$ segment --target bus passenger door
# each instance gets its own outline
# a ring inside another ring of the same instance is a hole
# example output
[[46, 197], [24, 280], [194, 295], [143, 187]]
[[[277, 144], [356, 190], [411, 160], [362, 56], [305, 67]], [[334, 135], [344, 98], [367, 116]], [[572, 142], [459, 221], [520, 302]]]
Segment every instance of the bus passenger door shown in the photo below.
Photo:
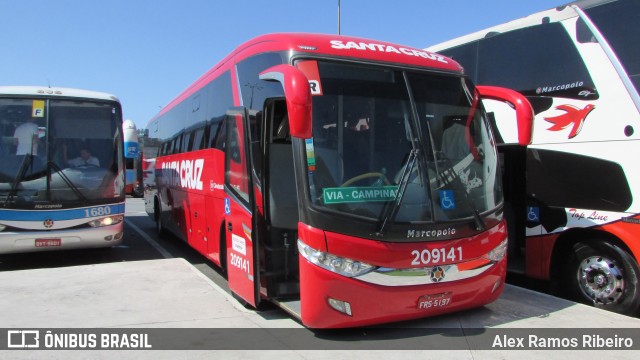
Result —
[[228, 111], [226, 119], [225, 170], [225, 197], [224, 201], [228, 284], [233, 294], [252, 306], [256, 307], [259, 301], [258, 286], [257, 242], [254, 235], [257, 231], [253, 229], [254, 202], [253, 197], [253, 181], [252, 181], [248, 114], [246, 108], [235, 108]]

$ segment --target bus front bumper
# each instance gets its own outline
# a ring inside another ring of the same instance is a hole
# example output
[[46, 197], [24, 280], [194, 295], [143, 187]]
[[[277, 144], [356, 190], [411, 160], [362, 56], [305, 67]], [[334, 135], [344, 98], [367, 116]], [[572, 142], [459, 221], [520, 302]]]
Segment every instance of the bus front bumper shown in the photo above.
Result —
[[112, 247], [121, 244], [123, 240], [124, 221], [114, 225], [93, 228], [66, 230], [40, 231], [0, 232], [0, 254], [34, 252], [89, 248]]
[[[483, 306], [496, 300], [503, 291], [507, 265], [506, 257], [492, 264], [474, 276], [455, 281], [417, 285], [392, 286], [383, 280], [371, 282], [345, 277], [330, 271], [325, 270], [301, 257], [300, 262], [301, 319], [306, 326], [313, 328], [333, 328], [362, 326], [422, 318]], [[369, 279], [384, 279], [383, 275], [379, 274]]]

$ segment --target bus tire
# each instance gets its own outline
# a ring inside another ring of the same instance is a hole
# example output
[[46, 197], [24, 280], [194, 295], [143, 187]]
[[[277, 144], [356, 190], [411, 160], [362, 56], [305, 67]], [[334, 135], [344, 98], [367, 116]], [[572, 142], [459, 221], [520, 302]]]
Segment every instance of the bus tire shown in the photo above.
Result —
[[640, 270], [636, 261], [628, 252], [616, 245], [606, 241], [595, 239], [597, 240], [578, 242], [574, 245], [563, 275], [565, 284], [569, 284], [568, 295], [573, 300], [618, 313], [632, 316], [638, 314], [640, 309], [640, 295], [639, 282]]
[[144, 191], [138, 188], [139, 187], [134, 187], [134, 189], [132, 191], [132, 196], [135, 198], [142, 198], [144, 195]]
[[161, 238], [163, 238], [167, 236], [167, 231], [163, 225], [162, 216], [158, 202], [157, 203], [157, 199], [154, 206], [154, 210], [155, 226], [157, 235]]

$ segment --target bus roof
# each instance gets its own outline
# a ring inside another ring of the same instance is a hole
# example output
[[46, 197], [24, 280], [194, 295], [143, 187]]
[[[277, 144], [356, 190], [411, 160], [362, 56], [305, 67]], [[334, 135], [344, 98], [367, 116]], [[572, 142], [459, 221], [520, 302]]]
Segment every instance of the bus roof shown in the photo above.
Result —
[[234, 56], [239, 60], [258, 53], [269, 51], [292, 51], [320, 55], [326, 55], [372, 61], [433, 68], [443, 70], [459, 72], [461, 66], [450, 59], [432, 54], [421, 49], [387, 42], [363, 38], [325, 34], [297, 33], [278, 33], [259, 36], [239, 46], [230, 56]]
[[538, 25], [544, 22], [558, 22], [577, 15], [574, 7], [585, 9], [615, 0], [579, 0], [560, 6], [539, 12], [498, 25], [440, 43], [429, 46], [424, 50], [431, 51], [440, 51], [451, 48], [483, 38], [498, 34], [522, 28]]
[[0, 86], [0, 96], [5, 95], [34, 96], [68, 97], [93, 99], [114, 101], [119, 102], [119, 99], [115, 96], [111, 94], [100, 92], [79, 89], [58, 87], [18, 86]]
[[308, 54], [314, 56], [325, 56], [356, 60], [408, 66], [430, 68], [435, 70], [462, 73], [462, 68], [458, 63], [442, 55], [438, 55], [422, 49], [387, 42], [356, 37], [338, 35], [303, 33], [274, 33], [259, 36], [240, 45], [222, 60], [205, 73], [174, 99], [148, 122], [152, 121], [172, 108], [178, 103], [198, 90], [213, 79], [217, 74], [218, 70], [226, 70], [231, 59], [237, 62], [257, 54], [268, 52], [290, 51], [299, 54]]

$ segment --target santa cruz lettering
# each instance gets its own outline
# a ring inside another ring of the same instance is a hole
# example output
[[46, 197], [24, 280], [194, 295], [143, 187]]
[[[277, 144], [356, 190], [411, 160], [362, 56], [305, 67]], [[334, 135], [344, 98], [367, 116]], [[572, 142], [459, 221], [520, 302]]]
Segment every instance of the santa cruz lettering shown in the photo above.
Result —
[[535, 90], [537, 94], [548, 93], [556, 91], [571, 89], [583, 86], [585, 82], [581, 81], [571, 83], [554, 86], [539, 87]]
[[402, 47], [396, 47], [389, 45], [374, 43], [370, 43], [349, 41], [345, 43], [339, 39], [330, 41], [332, 48], [340, 50], [349, 49], [364, 50], [389, 53], [405, 54], [404, 55], [420, 57], [444, 63], [448, 63], [445, 57], [440, 55], [424, 51]]
[[197, 159], [195, 160], [187, 160], [167, 162], [163, 163], [162, 165], [164, 181], [168, 183], [168, 185], [177, 186], [190, 189], [203, 190], [203, 184], [201, 178], [204, 165], [204, 159]]

